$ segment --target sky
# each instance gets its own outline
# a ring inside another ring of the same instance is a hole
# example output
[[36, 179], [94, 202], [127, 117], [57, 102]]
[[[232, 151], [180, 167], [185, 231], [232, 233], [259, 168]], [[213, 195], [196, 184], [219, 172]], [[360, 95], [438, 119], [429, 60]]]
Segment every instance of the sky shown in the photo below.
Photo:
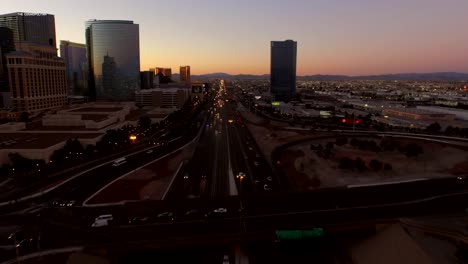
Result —
[[1, 0], [0, 13], [23, 12], [49, 13], [55, 15], [57, 40], [67, 40], [84, 43], [84, 21], [91, 19], [131, 20], [140, 25], [140, 70], [147, 70], [151, 67], [172, 67], [174, 72], [179, 72], [179, 65], [190, 65], [192, 74], [223, 72], [234, 74], [268, 74], [270, 65], [270, 41], [292, 39], [298, 42], [297, 59], [297, 75], [330, 74], [359, 75], [394, 73], [449, 71], [468, 72], [468, 31], [467, 0], [270, 0], [77, 0]]

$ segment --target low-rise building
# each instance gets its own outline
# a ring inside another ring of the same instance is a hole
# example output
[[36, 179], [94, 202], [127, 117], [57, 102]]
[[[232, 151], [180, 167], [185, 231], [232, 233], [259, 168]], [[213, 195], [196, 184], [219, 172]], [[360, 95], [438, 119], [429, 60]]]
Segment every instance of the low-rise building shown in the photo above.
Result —
[[436, 113], [450, 114], [455, 116], [456, 119], [464, 120], [468, 120], [468, 110], [451, 108], [446, 107], [430, 106], [417, 106], [417, 110], [418, 109], [424, 110]]
[[439, 120], [452, 120], [456, 119], [454, 114], [442, 113], [438, 113], [426, 110], [415, 108], [401, 108], [399, 109], [384, 109], [382, 114], [387, 115], [393, 117], [399, 117], [407, 119], [422, 120], [438, 121]]
[[190, 94], [188, 89], [184, 88], [156, 88], [154, 89], [142, 90], [136, 92], [135, 97], [136, 98], [135, 103], [140, 106], [146, 106], [160, 108], [174, 108], [178, 109], [182, 108], [185, 103], [189, 98]]

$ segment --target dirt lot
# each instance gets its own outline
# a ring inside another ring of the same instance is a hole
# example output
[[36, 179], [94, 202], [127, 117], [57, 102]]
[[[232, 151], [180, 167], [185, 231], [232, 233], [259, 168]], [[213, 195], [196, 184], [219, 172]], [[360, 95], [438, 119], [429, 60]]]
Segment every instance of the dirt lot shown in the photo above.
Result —
[[86, 203], [89, 204], [114, 203], [124, 201], [153, 200], [160, 200], [171, 179], [175, 174], [182, 161], [190, 157], [191, 153], [190, 149], [186, 149], [178, 151], [154, 162], [142, 168], [131, 173], [116, 181], [101, 191]]
[[[297, 189], [308, 189], [343, 186], [353, 184], [403, 180], [421, 178], [451, 177], [462, 174], [468, 174], [468, 152], [451, 146], [435, 143], [410, 139], [396, 139], [395, 141], [402, 146], [412, 143], [416, 143], [422, 147], [424, 153], [416, 157], [409, 157], [397, 150], [379, 152], [359, 149], [348, 144], [341, 146], [334, 145], [331, 157], [325, 159], [317, 155], [317, 151], [310, 149], [311, 144], [324, 146], [330, 141], [335, 142], [334, 138], [311, 141], [306, 144], [295, 146], [288, 149], [282, 155], [283, 166], [293, 186]], [[364, 170], [352, 169], [343, 169], [339, 167], [340, 161], [344, 156], [355, 160], [358, 156], [363, 160], [368, 168]], [[375, 171], [369, 168], [369, 163], [372, 159], [391, 164], [392, 169]], [[380, 143], [379, 139], [367, 139]]]

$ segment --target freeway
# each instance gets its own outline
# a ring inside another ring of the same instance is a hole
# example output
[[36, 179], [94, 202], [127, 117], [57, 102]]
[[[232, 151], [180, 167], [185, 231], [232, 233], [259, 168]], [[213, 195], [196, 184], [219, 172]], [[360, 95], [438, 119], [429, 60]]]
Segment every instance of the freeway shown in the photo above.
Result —
[[[279, 183], [276, 179], [271, 169], [237, 111], [237, 105], [228, 99], [232, 97], [232, 91], [228, 91], [222, 83], [220, 88], [216, 95], [214, 104], [210, 107], [207, 119], [192, 158], [184, 167], [177, 176], [167, 196], [168, 200], [179, 200], [188, 198], [207, 197], [220, 197], [239, 194], [239, 192], [247, 193], [266, 192], [274, 191], [279, 189]], [[236, 176], [240, 173], [244, 173], [246, 177], [240, 181]]]
[[[307, 193], [264, 193], [245, 197], [243, 216], [245, 227], [241, 229], [239, 225], [240, 217], [238, 200], [236, 197], [200, 198], [176, 201], [159, 201], [129, 204], [125, 206], [98, 208], [75, 207], [67, 208], [52, 208], [44, 212], [42, 248], [53, 248], [59, 244], [68, 246], [88, 244], [122, 243], [152, 245], [156, 247], [225, 242], [238, 243], [240, 236], [244, 241], [273, 240], [275, 229], [298, 229], [319, 227], [332, 228], [337, 225], [351, 225], [364, 221], [394, 221], [394, 218], [453, 213], [463, 213], [468, 201], [468, 185], [466, 181], [436, 182], [416, 182], [386, 186], [377, 186]], [[113, 213], [115, 220], [111, 227], [105, 228], [91, 228], [94, 217], [104, 213]], [[137, 214], [155, 217], [146, 224], [128, 224], [128, 217]], [[204, 213], [220, 206], [226, 207], [228, 211], [225, 215], [218, 217], [205, 217]], [[157, 218], [156, 215], [167, 210], [174, 212], [174, 219]], [[200, 214], [195, 217], [185, 215], [186, 211], [198, 209]]]
[[[0, 211], [3, 214], [24, 210], [28, 208], [38, 208], [37, 212], [42, 208], [48, 207], [52, 201], [73, 201], [75, 205], [80, 205], [89, 197], [110, 182], [130, 172], [139, 167], [163, 156], [168, 153], [177, 149], [185, 145], [192, 140], [197, 135], [198, 131], [196, 122], [192, 122], [190, 127], [184, 135], [173, 139], [167, 138], [157, 142], [149, 142], [147, 146], [153, 152], [143, 151], [126, 156], [126, 162], [118, 166], [113, 166], [113, 163], [108, 163], [86, 171], [79, 176], [72, 179], [43, 195], [33, 199], [10, 204], [1, 208]], [[198, 115], [197, 119], [201, 119], [206, 115], [206, 111], [201, 111]]]

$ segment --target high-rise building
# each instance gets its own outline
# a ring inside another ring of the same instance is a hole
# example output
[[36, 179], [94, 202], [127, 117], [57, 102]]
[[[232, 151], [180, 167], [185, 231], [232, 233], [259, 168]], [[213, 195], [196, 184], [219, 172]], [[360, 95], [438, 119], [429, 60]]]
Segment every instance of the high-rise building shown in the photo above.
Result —
[[157, 67], [155, 68], [151, 68], [150, 71], [153, 71], [155, 75], [157, 75], [161, 73], [164, 76], [170, 78], [172, 78], [172, 70], [171, 68]]
[[191, 82], [190, 67], [191, 66], [180, 66], [180, 73], [179, 71], [180, 77], [180, 82], [190, 83]]
[[101, 99], [123, 101], [132, 99], [136, 91], [140, 89], [140, 63], [139, 40], [139, 25], [132, 22], [134, 21], [112, 20], [91, 20], [86, 22], [86, 41], [89, 73], [88, 78], [89, 95], [90, 100]]
[[297, 42], [292, 40], [288, 40], [284, 41], [271, 41], [271, 70], [270, 74], [271, 88], [271, 92], [273, 95], [275, 100], [282, 101], [289, 101], [294, 98], [296, 90], [296, 68], [297, 46]]
[[87, 63], [86, 52], [86, 45], [63, 40], [60, 43], [60, 56], [64, 59], [67, 73], [68, 91], [69, 95], [82, 95], [86, 94], [87, 83], [86, 74], [87, 76], [86, 67]]
[[40, 45], [33, 43], [23, 42], [17, 46], [17, 50], [9, 53], [5, 54], [8, 72], [9, 85], [13, 102], [13, 110], [19, 112], [36, 112], [61, 107], [67, 102], [67, 95], [66, 70], [64, 60], [57, 56], [56, 48], [48, 45]]
[[8, 84], [8, 74], [6, 66], [6, 62], [5, 55], [10, 52], [14, 51], [14, 45], [13, 32], [11, 29], [4, 27], [0, 27], [0, 93], [2, 93], [2, 99], [0, 99], [0, 108], [5, 107], [8, 105], [7, 101], [9, 96], [8, 94], [10, 90]]
[[0, 27], [4, 27], [12, 29], [15, 46], [19, 43], [26, 42], [50, 46], [56, 48], [56, 41], [55, 22], [54, 15], [46, 14], [32, 13], [19, 12], [0, 15]]
[[140, 73], [140, 79], [141, 89], [149, 89], [154, 88], [154, 78], [155, 76], [153, 71], [143, 71], [141, 72]]

